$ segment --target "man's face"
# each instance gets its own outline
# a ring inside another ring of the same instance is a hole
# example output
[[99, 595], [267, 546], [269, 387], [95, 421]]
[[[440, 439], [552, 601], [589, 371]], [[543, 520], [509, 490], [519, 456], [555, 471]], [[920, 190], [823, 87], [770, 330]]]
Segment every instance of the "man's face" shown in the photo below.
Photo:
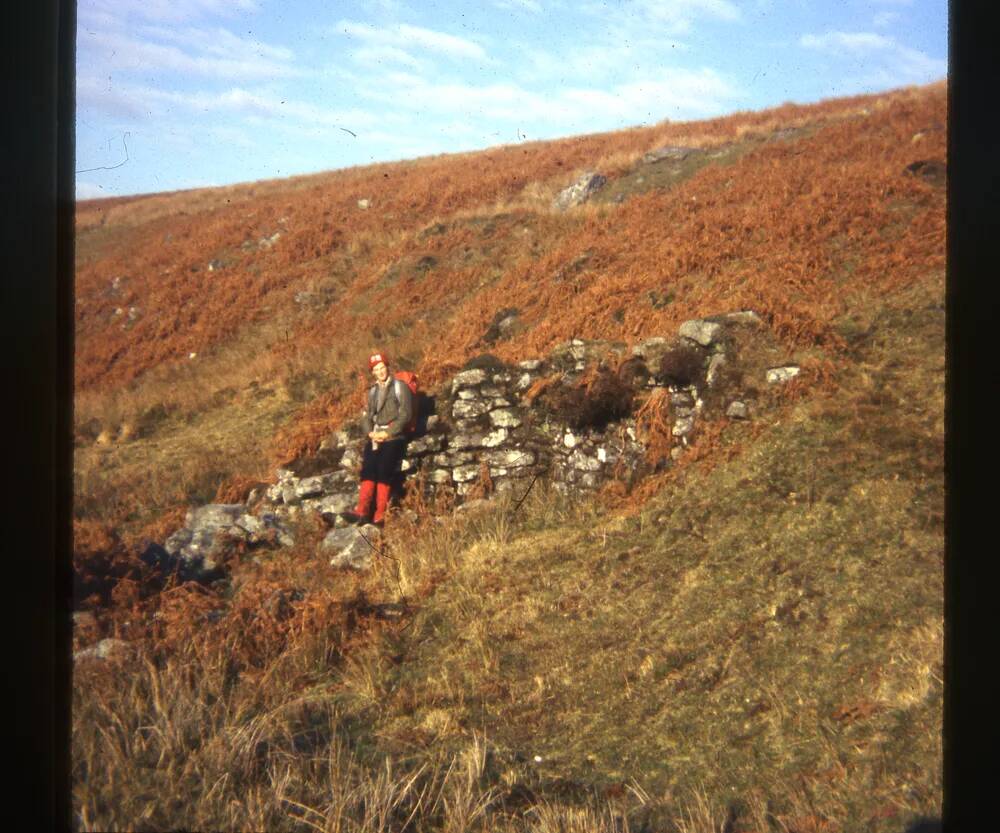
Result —
[[388, 369], [383, 362], [380, 362], [372, 368], [373, 375], [378, 382], [384, 382], [388, 376]]

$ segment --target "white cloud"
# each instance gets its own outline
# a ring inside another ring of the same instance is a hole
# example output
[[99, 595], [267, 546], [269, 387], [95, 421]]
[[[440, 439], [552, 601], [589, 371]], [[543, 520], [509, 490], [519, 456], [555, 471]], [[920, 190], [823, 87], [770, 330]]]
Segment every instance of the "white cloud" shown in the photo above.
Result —
[[493, 5], [501, 9], [526, 11], [537, 14], [541, 13], [543, 10], [541, 3], [536, 0], [494, 0]]
[[[470, 119], [487, 122], [491, 136], [499, 127], [519, 126], [534, 135], [545, 132], [551, 135], [554, 127], [563, 135], [578, 129], [603, 129], [670, 117], [684, 117], [721, 112], [726, 102], [737, 97], [737, 92], [713, 70], [663, 69], [650, 78], [635, 79], [606, 88], [588, 87], [563, 87], [554, 92], [535, 91], [510, 82], [477, 85], [461, 82], [433, 82], [412, 73], [390, 72], [359, 87], [358, 92], [367, 98], [388, 105], [397, 112], [412, 111], [457, 119]], [[532, 131], [532, 123], [541, 126]]]
[[254, 14], [260, 9], [255, 0], [143, 0], [128, 2], [117, 0], [81, 0], [78, 7], [79, 22], [88, 24], [97, 20], [115, 20], [120, 21], [128, 17], [137, 17], [145, 20], [166, 23], [176, 23], [196, 20], [208, 16], [233, 17], [239, 14]]
[[612, 44], [581, 44], [567, 54], [554, 53], [526, 46], [521, 47], [519, 51], [526, 59], [515, 69], [522, 80], [541, 82], [549, 80], [564, 83], [566, 79], [586, 78], [595, 80], [608, 75], [622, 72], [638, 64], [648, 65], [655, 62], [645, 59], [641, 44], [620, 41]]
[[481, 60], [487, 60], [487, 54], [479, 44], [467, 39], [430, 29], [399, 23], [383, 26], [346, 20], [340, 20], [332, 30], [338, 34], [343, 34], [369, 44], [402, 48], [415, 48], [453, 58]]
[[109, 196], [112, 196], [101, 186], [91, 182], [87, 182], [77, 181], [75, 185], [75, 196], [77, 200], [85, 200]]
[[298, 122], [308, 125], [327, 127], [346, 127], [354, 130], [374, 124], [377, 118], [370, 113], [356, 108], [339, 110], [326, 109], [310, 103], [234, 87], [222, 93], [210, 93], [200, 92], [191, 94], [151, 91], [154, 97], [191, 108], [215, 113], [228, 112], [250, 117], [289, 122]]
[[581, 114], [590, 109], [616, 115], [622, 123], [635, 123], [661, 120], [665, 117], [689, 117], [717, 113], [723, 109], [726, 101], [736, 97], [737, 91], [711, 69], [694, 70], [665, 69], [652, 78], [618, 85], [608, 91], [579, 89], [567, 91], [561, 98], [575, 105]]
[[659, 32], [665, 34], [683, 34], [691, 31], [696, 21], [703, 18], [710, 18], [727, 22], [738, 22], [742, 17], [739, 7], [729, 0], [635, 0], [625, 5], [617, 4], [613, 6], [600, 2], [589, 2], [580, 7], [583, 12], [607, 20], [609, 24], [618, 29], [629, 28], [649, 35]]
[[362, 47], [353, 51], [353, 57], [360, 63], [367, 66], [378, 64], [396, 64], [414, 69], [422, 69], [426, 67], [426, 62], [420, 60], [401, 48], [384, 44]]
[[895, 12], [881, 12], [876, 14], [873, 20], [873, 25], [878, 28], [886, 28], [899, 19], [900, 15]]
[[110, 79], [78, 74], [76, 81], [76, 97], [77, 111], [99, 113], [116, 118], [140, 119], [150, 114], [143, 99], [130, 93], [127, 86], [112, 83]]
[[185, 48], [151, 39], [140, 39], [121, 32], [109, 31], [81, 34], [79, 48], [83, 66], [101, 67], [103, 71], [141, 71], [145, 74], [161, 71], [170, 71], [184, 74], [221, 79], [252, 79], [293, 77], [303, 74], [292, 62], [293, 53], [289, 50], [238, 37], [223, 29], [212, 31], [189, 29], [182, 32], [170, 33], [170, 40], [183, 40]]
[[138, 31], [149, 38], [176, 43], [181, 47], [228, 59], [240, 59], [249, 53], [262, 58], [282, 62], [293, 61], [295, 56], [292, 50], [285, 47], [269, 45], [255, 38], [247, 38], [236, 35], [224, 28], [218, 27], [210, 29], [193, 27], [175, 28], [156, 26], [143, 26]]
[[801, 37], [799, 46], [832, 54], [859, 53], [891, 49], [895, 45], [893, 40], [880, 34], [863, 32], [857, 33], [848, 33], [836, 31], [832, 31], [821, 35], [806, 34]]
[[930, 57], [926, 53], [902, 45], [892, 38], [873, 33], [828, 32], [822, 35], [804, 35], [799, 41], [800, 46], [833, 55], [857, 63], [856, 68], [864, 72], [853, 77], [853, 84], [868, 88], [882, 88], [906, 84], [925, 83], [939, 79], [947, 74], [947, 61]]
[[[82, 101], [91, 109], [97, 109], [114, 116], [135, 118], [141, 116], [169, 119], [176, 108], [214, 116], [226, 114], [227, 118], [237, 117], [272, 126], [300, 125], [327, 130], [345, 127], [355, 133], [379, 122], [379, 117], [361, 108], [328, 109], [310, 103], [281, 96], [268, 91], [253, 91], [240, 87], [232, 87], [224, 91], [206, 91], [182, 92], [140, 84], [116, 83], [109, 91], [102, 88], [100, 79], [78, 76], [78, 101]], [[202, 130], [203, 126], [190, 126], [191, 133]]]
[[387, 16], [398, 17], [412, 13], [408, 6], [404, 3], [397, 0], [365, 0], [364, 5], [367, 10], [376, 10]]
[[948, 66], [947, 61], [942, 59], [935, 59], [918, 50], [900, 46], [896, 50], [892, 68], [904, 79], [916, 83], [922, 83], [927, 81], [936, 80], [946, 75]]

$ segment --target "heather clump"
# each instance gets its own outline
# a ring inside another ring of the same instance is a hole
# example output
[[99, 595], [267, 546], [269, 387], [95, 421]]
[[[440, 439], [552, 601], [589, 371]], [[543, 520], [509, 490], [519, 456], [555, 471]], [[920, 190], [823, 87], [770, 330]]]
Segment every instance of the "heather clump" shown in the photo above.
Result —
[[556, 384], [547, 388], [537, 401], [552, 417], [579, 431], [590, 429], [603, 430], [609, 423], [621, 420], [631, 413], [634, 394], [634, 388], [611, 369], [601, 367], [590, 380]]
[[657, 369], [657, 378], [665, 384], [680, 387], [685, 387], [698, 384], [704, 380], [708, 354], [705, 349], [688, 343], [682, 343], [663, 353], [660, 359]]

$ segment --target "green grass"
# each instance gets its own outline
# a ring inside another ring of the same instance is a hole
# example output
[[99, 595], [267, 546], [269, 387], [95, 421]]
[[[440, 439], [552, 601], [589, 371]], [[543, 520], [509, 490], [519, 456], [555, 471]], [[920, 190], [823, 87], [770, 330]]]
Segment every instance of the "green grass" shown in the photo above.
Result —
[[[751, 135], [716, 148], [711, 147], [697, 150], [682, 160], [666, 159], [654, 162], [646, 162], [642, 158], [627, 172], [609, 181], [606, 186], [592, 197], [594, 203], [611, 203], [629, 196], [646, 193], [655, 190], [666, 190], [674, 187], [693, 177], [700, 170], [711, 165], [731, 165], [766, 142], [767, 138], [756, 135]], [[791, 141], [811, 135], [819, 129], [818, 124], [795, 132], [782, 141]]]

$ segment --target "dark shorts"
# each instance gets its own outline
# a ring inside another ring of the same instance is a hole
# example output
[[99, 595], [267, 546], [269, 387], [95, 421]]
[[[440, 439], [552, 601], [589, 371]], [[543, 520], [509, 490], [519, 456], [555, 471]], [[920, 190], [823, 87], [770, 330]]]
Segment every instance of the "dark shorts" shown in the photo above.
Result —
[[397, 480], [407, 443], [404, 437], [380, 443], [377, 450], [373, 450], [370, 440], [366, 442], [363, 452], [361, 475], [361, 480], [370, 480], [381, 483], [392, 484]]

